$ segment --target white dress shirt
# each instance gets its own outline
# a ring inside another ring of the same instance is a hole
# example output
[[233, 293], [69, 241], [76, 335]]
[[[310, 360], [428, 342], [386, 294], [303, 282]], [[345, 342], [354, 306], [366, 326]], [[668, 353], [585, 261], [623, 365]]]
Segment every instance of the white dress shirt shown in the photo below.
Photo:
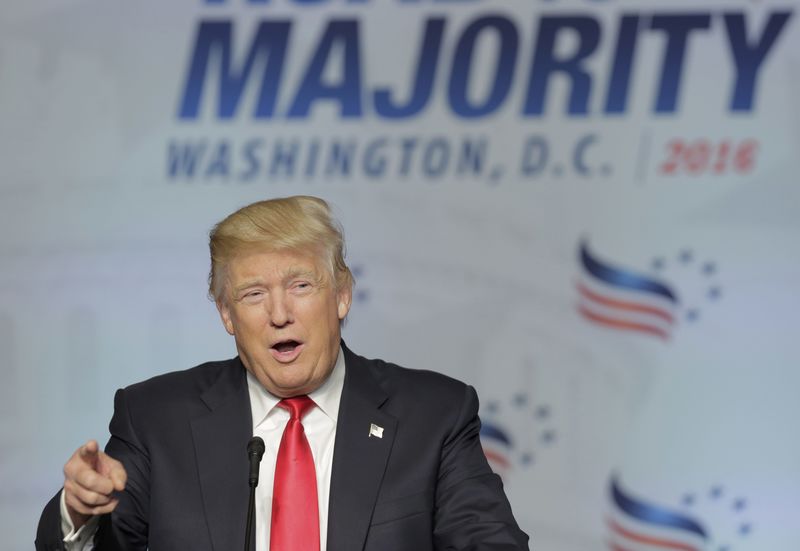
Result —
[[[309, 395], [317, 407], [311, 409], [301, 421], [311, 449], [316, 470], [320, 529], [320, 551], [326, 551], [328, 513], [331, 473], [338, 414], [345, 374], [344, 356], [340, 348], [333, 371], [323, 385]], [[289, 411], [276, 406], [281, 399], [268, 393], [254, 376], [247, 372], [247, 381], [252, 415], [253, 435], [261, 437], [265, 443], [265, 452], [260, 465], [259, 484], [256, 490], [256, 551], [269, 551], [269, 543], [274, 475], [278, 451], [282, 435], [289, 418]], [[93, 547], [93, 537], [98, 525], [98, 517], [94, 517], [79, 530], [75, 530], [68, 513], [62, 491], [61, 502], [62, 529], [66, 551], [91, 551]]]

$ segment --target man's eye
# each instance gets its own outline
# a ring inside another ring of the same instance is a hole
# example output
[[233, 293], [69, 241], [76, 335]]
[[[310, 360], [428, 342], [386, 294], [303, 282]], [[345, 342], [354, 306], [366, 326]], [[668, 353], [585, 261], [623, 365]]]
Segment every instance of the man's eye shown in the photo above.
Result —
[[245, 293], [242, 298], [245, 300], [256, 300], [260, 298], [263, 294], [263, 292], [261, 291], [252, 291]]

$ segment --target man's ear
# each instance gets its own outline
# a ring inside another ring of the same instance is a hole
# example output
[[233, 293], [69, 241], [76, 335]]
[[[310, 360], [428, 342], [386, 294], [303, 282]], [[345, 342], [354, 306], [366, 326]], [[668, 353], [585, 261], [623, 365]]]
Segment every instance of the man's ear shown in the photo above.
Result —
[[337, 292], [337, 311], [339, 320], [343, 320], [348, 313], [352, 302], [352, 285], [346, 284]]
[[231, 318], [230, 309], [226, 302], [220, 299], [216, 299], [216, 305], [221, 318], [223, 324], [227, 332], [231, 335], [235, 335], [234, 328]]

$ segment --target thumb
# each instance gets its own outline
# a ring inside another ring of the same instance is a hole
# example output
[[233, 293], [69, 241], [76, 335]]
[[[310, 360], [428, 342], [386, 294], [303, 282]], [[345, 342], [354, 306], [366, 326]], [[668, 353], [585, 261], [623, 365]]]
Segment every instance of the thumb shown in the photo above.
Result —
[[98, 472], [110, 478], [116, 491], [120, 491], [124, 490], [127, 479], [127, 474], [122, 463], [112, 457], [101, 451], [98, 455]]

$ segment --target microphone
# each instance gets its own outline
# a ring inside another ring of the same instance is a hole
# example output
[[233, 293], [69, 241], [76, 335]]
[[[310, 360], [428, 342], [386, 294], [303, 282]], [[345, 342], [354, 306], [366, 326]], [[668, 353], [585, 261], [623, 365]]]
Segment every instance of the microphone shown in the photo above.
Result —
[[249, 460], [249, 484], [251, 488], [255, 488], [258, 484], [259, 478], [259, 465], [265, 451], [265, 446], [264, 441], [259, 437], [255, 436], [248, 441], [247, 452]]
[[250, 551], [253, 528], [254, 522], [255, 492], [259, 479], [259, 465], [265, 451], [265, 446], [264, 441], [260, 437], [254, 436], [250, 440], [247, 446], [247, 451], [249, 462], [249, 485], [250, 489], [248, 510], [245, 537], [245, 551]]

